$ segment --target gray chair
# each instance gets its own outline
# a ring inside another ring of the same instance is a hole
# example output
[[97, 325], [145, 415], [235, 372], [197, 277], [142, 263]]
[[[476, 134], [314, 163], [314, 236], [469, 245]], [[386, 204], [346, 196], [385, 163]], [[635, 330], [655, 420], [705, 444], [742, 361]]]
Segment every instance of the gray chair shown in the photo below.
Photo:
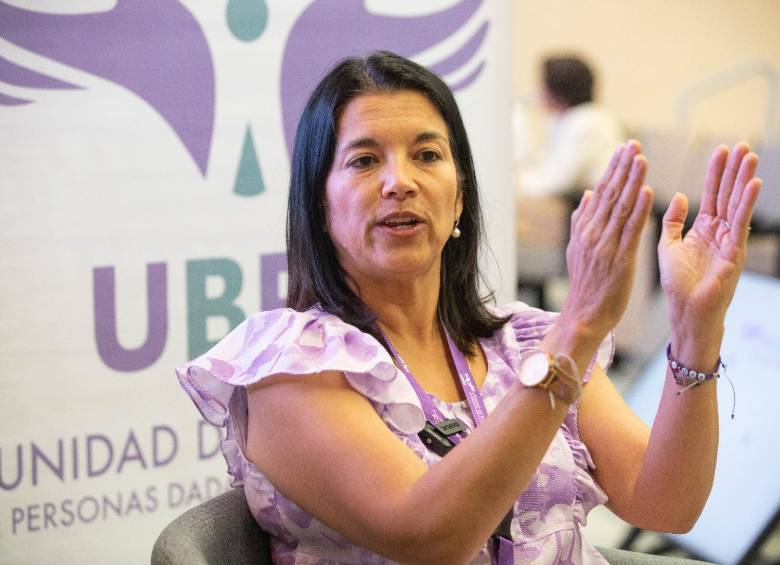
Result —
[[[151, 565], [260, 565], [271, 564], [269, 536], [258, 525], [249, 511], [241, 488], [236, 488], [190, 509], [172, 521], [160, 534], [153, 548], [151, 559]], [[611, 565], [696, 565], [704, 562], [643, 554], [611, 548], [598, 548]]]
[[611, 565], [713, 565], [709, 563], [701, 561], [667, 556], [652, 555], [612, 548], [598, 548], [599, 552], [606, 558]]
[[249, 511], [242, 488], [235, 488], [192, 508], [176, 518], [161, 532], [152, 550], [151, 561], [152, 565], [210, 565], [214, 564], [249, 565], [272, 565], [269, 535], [261, 529]]

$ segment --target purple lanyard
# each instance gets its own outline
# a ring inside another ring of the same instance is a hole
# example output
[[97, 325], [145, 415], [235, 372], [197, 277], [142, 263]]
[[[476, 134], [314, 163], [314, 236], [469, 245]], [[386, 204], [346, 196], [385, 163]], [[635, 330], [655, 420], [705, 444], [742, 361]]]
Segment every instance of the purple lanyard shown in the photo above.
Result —
[[[445, 330], [448, 345], [457, 373], [474, 421], [475, 426], [479, 425], [485, 418], [487, 414], [484, 403], [464, 355], [455, 345]], [[434, 424], [439, 424], [447, 419], [444, 416], [432, 401], [430, 397], [422, 388], [416, 380], [410, 370], [386, 335], [382, 334], [397, 365], [407, 378], [417, 395], [426, 418]], [[464, 438], [458, 433], [448, 437], [453, 443], [457, 444]]]
[[[485, 419], [487, 412], [482, 398], [464, 355], [456, 346], [445, 329], [448, 346], [476, 427]], [[417, 395], [427, 420], [438, 425], [446, 419], [439, 409], [435, 406], [430, 397], [421, 387], [387, 336], [376, 326], [388, 346], [397, 365], [404, 374]], [[496, 542], [497, 565], [511, 565], [513, 561], [513, 541], [503, 535], [495, 535], [491, 538]], [[461, 433], [447, 436], [455, 445], [463, 439]], [[504, 519], [511, 520], [511, 513]], [[508, 522], [505, 528], [509, 528]]]

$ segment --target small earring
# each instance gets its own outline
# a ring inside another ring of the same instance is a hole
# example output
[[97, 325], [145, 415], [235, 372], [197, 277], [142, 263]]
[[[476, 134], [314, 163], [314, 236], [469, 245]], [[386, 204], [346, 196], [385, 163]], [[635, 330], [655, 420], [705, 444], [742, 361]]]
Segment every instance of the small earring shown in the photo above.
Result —
[[461, 237], [462, 233], [458, 226], [456, 225], [453, 229], [451, 235], [452, 238], [457, 239]]

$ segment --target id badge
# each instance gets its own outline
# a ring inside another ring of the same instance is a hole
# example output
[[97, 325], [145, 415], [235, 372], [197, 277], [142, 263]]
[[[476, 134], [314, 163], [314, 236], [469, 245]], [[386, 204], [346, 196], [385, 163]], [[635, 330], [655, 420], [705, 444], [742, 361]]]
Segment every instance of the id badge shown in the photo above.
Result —
[[442, 457], [453, 448], [455, 444], [451, 441], [430, 422], [426, 422], [425, 427], [418, 434], [424, 445], [430, 450]]
[[461, 420], [457, 418], [451, 418], [442, 421], [436, 424], [433, 424], [438, 431], [447, 437], [463, 432], [467, 430], [466, 424]]

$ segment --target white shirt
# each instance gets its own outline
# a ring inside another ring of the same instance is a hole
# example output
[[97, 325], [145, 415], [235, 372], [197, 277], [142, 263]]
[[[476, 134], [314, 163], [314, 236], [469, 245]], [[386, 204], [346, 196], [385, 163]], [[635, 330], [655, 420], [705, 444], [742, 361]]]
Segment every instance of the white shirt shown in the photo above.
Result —
[[538, 197], [558, 195], [574, 189], [593, 188], [606, 167], [615, 148], [623, 140], [623, 132], [615, 119], [603, 109], [591, 103], [584, 103], [568, 109], [555, 118], [550, 129], [550, 135], [543, 159], [539, 164], [520, 169], [517, 185], [518, 196]]

